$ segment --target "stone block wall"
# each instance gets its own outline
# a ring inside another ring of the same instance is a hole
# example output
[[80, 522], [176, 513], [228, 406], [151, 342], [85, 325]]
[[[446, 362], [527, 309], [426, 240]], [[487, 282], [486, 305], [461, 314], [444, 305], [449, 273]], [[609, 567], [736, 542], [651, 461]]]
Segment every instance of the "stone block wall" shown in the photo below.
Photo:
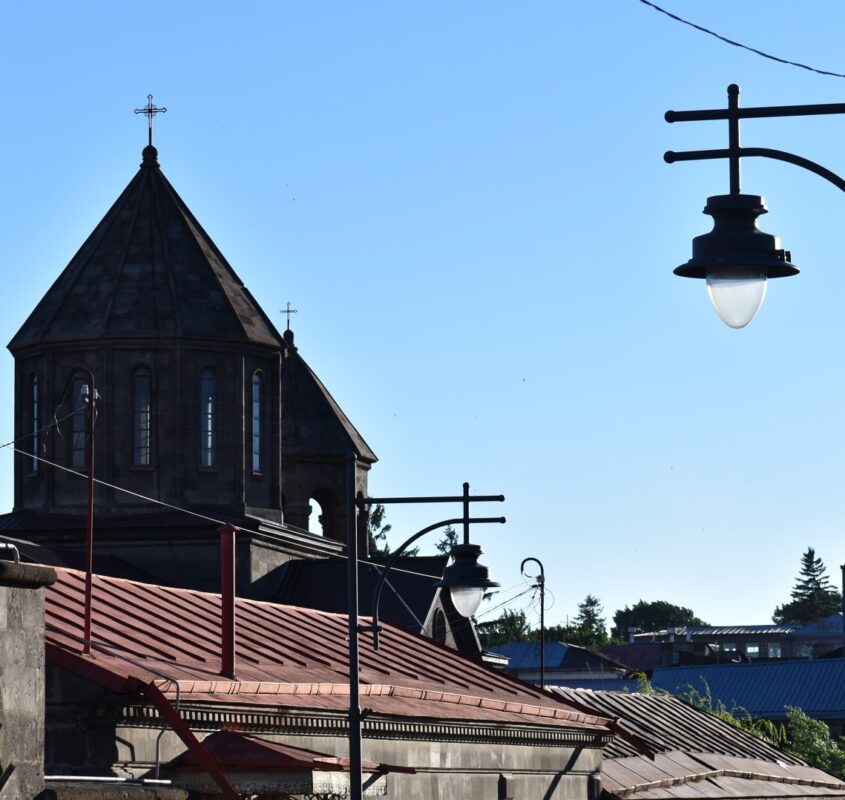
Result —
[[43, 790], [44, 764], [44, 587], [56, 581], [55, 572], [49, 568], [0, 560], [0, 673], [0, 796], [25, 800], [30, 800]]

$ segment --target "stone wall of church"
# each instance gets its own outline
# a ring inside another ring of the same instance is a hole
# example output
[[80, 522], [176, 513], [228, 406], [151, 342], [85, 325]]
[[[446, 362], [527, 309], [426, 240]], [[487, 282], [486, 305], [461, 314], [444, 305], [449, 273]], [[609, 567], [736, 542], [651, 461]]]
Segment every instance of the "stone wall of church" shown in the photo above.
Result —
[[[107, 341], [88, 348], [73, 344], [35, 349], [16, 358], [16, 438], [24, 438], [24, 449], [66, 467], [85, 473], [83, 429], [85, 410], [74, 414], [73, 386], [58, 407], [69, 376], [76, 366], [91, 370], [99, 396], [95, 425], [95, 476], [130, 491], [180, 506], [225, 508], [237, 513], [251, 512], [274, 521], [281, 522], [281, 434], [280, 353], [269, 348], [172, 340], [165, 343]], [[15, 509], [83, 514], [86, 501], [85, 480], [19, 454], [15, 466]], [[95, 490], [96, 513], [116, 514], [157, 509], [137, 497], [99, 485]], [[204, 374], [213, 377], [213, 406], [210, 413], [201, 396]], [[144, 407], [136, 379], [140, 374], [149, 387], [149, 403]], [[34, 428], [47, 425], [56, 414], [60, 428], [32, 436]], [[258, 375], [259, 401], [254, 414], [253, 377]], [[257, 437], [253, 438], [254, 415], [258, 421]]]

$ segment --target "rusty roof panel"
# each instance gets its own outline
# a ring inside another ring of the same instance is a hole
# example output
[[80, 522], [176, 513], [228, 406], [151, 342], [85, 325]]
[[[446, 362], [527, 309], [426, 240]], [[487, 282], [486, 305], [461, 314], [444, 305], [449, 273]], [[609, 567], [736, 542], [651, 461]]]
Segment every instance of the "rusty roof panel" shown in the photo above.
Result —
[[[111, 688], [156, 682], [162, 691], [190, 696], [191, 701], [346, 711], [348, 707], [347, 620], [344, 615], [236, 598], [237, 638], [237, 682], [220, 676], [220, 595], [167, 587], [102, 576], [93, 577], [92, 656], [81, 652], [85, 575], [80, 571], [58, 568], [58, 580], [46, 593], [47, 654], [50, 660]], [[368, 635], [361, 636], [361, 696], [376, 713], [419, 718], [539, 725], [578, 729], [601, 735], [609, 732], [610, 721], [601, 713], [577, 710], [561, 698], [555, 698], [535, 687], [499, 673], [430, 640], [385, 624], [378, 653], [371, 649]]]

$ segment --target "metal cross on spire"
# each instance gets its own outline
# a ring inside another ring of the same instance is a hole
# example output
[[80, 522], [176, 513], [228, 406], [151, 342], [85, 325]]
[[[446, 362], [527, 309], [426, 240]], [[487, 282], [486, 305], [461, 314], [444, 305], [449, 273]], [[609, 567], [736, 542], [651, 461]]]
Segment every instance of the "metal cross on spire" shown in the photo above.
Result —
[[291, 314], [298, 313], [298, 310], [292, 308], [289, 300], [286, 304], [286, 308], [281, 310], [281, 313], [286, 314], [287, 320], [287, 326], [286, 330], [290, 330], [290, 318]]
[[147, 105], [142, 108], [134, 109], [134, 114], [145, 114], [148, 118], [148, 142], [149, 146], [152, 146], [152, 127], [154, 115], [158, 113], [166, 113], [167, 111], [166, 107], [159, 108], [154, 105], [153, 100], [153, 96], [149, 93]]

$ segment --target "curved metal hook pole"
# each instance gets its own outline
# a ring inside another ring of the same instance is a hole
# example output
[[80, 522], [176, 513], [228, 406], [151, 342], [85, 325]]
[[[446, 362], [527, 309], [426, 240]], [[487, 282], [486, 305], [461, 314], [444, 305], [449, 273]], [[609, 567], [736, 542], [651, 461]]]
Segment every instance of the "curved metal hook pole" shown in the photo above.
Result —
[[[823, 178], [841, 190], [845, 192], [845, 179], [819, 164], [803, 157], [788, 152], [775, 149], [754, 147], [741, 147], [738, 151], [739, 158], [746, 157], [760, 157], [787, 162], [807, 170]], [[732, 154], [729, 149], [716, 149], [712, 150], [686, 151], [667, 151], [664, 155], [664, 159], [668, 164], [683, 161], [706, 160], [730, 158]]]
[[534, 557], [527, 557], [521, 562], [520, 569], [521, 574], [525, 575], [524, 570], [525, 564], [529, 562], [534, 562], [539, 566], [540, 572], [535, 578], [536, 584], [540, 591], [540, 684], [543, 689], [545, 685], [545, 634], [544, 611], [545, 602], [544, 598], [545, 590], [545, 581], [544, 568], [542, 562], [538, 559]]
[[372, 605], [372, 624], [368, 626], [359, 626], [360, 631], [371, 631], [373, 635], [373, 650], [379, 650], [379, 605], [381, 596], [386, 579], [388, 573], [411, 544], [426, 534], [436, 529], [455, 524], [462, 524], [466, 522], [471, 524], [488, 523], [496, 523], [503, 524], [507, 520], [503, 517], [487, 517], [473, 518], [459, 517], [441, 521], [425, 527], [407, 539], [390, 557], [382, 570], [374, 591]]

